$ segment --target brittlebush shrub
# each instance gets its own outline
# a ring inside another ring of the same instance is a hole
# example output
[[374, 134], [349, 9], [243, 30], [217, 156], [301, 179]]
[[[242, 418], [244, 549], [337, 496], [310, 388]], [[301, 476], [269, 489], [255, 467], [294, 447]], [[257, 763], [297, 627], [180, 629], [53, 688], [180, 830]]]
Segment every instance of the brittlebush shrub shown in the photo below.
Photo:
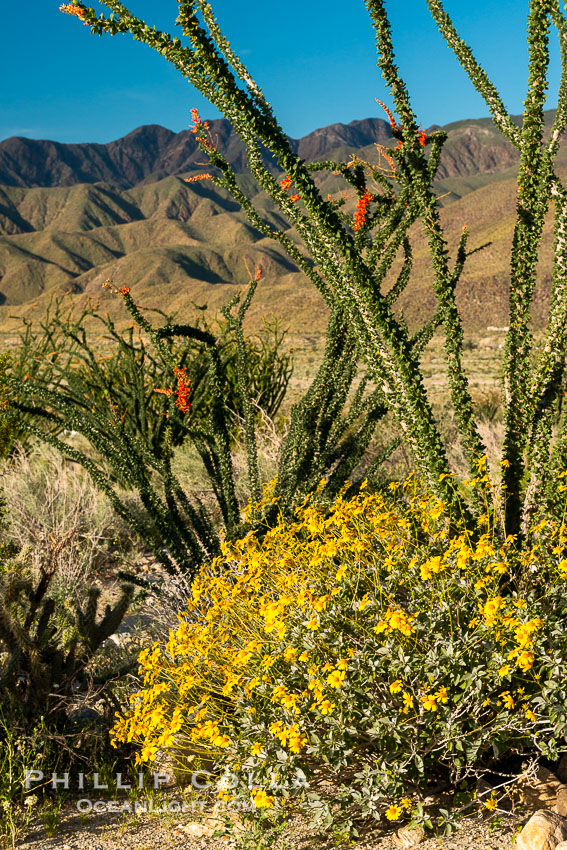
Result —
[[[318, 504], [316, 493], [296, 511], [296, 521], [268, 529], [262, 541], [251, 535], [223, 548], [223, 554], [202, 569], [193, 587], [192, 603], [165, 645], [156, 644], [139, 657], [143, 689], [132, 697], [132, 709], [116, 722], [115, 739], [141, 743], [138, 761], [152, 762], [158, 747], [195, 753], [214, 761], [226, 780], [217, 793], [228, 800], [255, 802], [257, 808], [311, 811], [317, 821], [329, 824], [352, 815], [420, 819], [419, 796], [437, 782], [462, 782], [504, 755], [534, 749], [555, 758], [566, 730], [567, 623], [567, 528], [543, 519], [531, 530], [532, 547], [519, 552], [511, 538], [500, 544], [488, 513], [480, 518], [476, 536], [448, 523], [444, 504], [425, 496], [412, 475], [402, 485], [394, 484], [383, 494], [361, 493], [347, 501], [342, 494], [331, 507]], [[484, 457], [473, 483], [489, 503], [493, 495]]]

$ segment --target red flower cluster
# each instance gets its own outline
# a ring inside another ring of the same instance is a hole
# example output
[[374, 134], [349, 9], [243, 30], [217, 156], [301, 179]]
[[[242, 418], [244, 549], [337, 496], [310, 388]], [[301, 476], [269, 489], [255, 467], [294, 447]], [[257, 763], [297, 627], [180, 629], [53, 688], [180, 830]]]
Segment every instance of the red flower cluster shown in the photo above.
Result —
[[370, 202], [373, 198], [373, 196], [370, 192], [366, 192], [358, 201], [356, 210], [354, 214], [354, 222], [353, 230], [357, 230], [363, 226], [367, 208]]
[[81, 20], [83, 16], [83, 10], [82, 10], [70, 2], [69, 4], [63, 4], [59, 7], [59, 11], [68, 14], [76, 16]]
[[199, 115], [198, 109], [197, 108], [193, 108], [189, 111], [191, 112], [191, 116], [195, 126], [192, 128], [192, 132], [196, 132], [196, 130], [197, 126], [203, 123]]
[[119, 291], [124, 295], [126, 295], [130, 293], [130, 288], [126, 286], [123, 286]]
[[177, 391], [176, 406], [183, 412], [188, 412], [191, 406], [187, 399], [190, 391], [190, 385], [186, 383], [186, 368], [174, 368], [174, 374], [178, 382]]
[[[377, 103], [379, 103], [385, 111], [387, 113], [392, 130], [398, 129], [399, 131], [403, 130], [401, 124], [397, 124], [392, 113], [385, 104], [377, 99], [375, 99]], [[421, 146], [425, 146], [427, 138], [425, 131], [421, 130], [418, 137]], [[398, 141], [396, 148], [396, 150], [402, 147], [402, 141]]]
[[[209, 122], [203, 122], [199, 115], [198, 108], [193, 108], [190, 110], [192, 118], [194, 122], [194, 126], [190, 128], [191, 132], [196, 133], [201, 125], [207, 130], [209, 130]], [[213, 150], [215, 148], [213, 147], [210, 131], [209, 133], [209, 138], [211, 141], [201, 140], [202, 144], [209, 150]], [[217, 141], [218, 143], [218, 136]]]
[[[390, 125], [394, 131], [397, 127], [396, 122], [392, 113], [384, 103], [379, 100], [375, 98], [376, 102], [383, 108], [387, 115], [389, 119]], [[401, 125], [397, 128], [401, 129]]]
[[189, 178], [183, 178], [184, 182], [188, 182], [189, 183], [197, 181], [204, 179], [211, 179], [212, 175], [208, 173], [204, 173], [202, 174], [196, 175]]
[[[281, 188], [284, 192], [288, 191], [291, 185], [292, 181], [290, 176], [286, 176], [280, 183]], [[290, 196], [290, 201], [295, 202], [300, 199], [299, 193], [294, 195]]]
[[[427, 136], [424, 130], [421, 130], [421, 131], [418, 136], [418, 139], [421, 146], [425, 146], [427, 138]], [[395, 149], [399, 149], [402, 145], [402, 141], [398, 141], [398, 143]]]

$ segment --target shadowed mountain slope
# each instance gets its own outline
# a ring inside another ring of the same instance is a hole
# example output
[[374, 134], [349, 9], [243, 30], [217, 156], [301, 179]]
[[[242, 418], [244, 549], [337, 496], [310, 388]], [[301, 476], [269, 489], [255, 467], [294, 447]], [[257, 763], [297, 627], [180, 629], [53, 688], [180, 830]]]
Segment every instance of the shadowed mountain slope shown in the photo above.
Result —
[[[129, 288], [149, 305], [186, 311], [194, 301], [206, 301], [217, 309], [249, 280], [245, 259], [251, 269], [261, 263], [264, 275], [250, 316], [283, 314], [292, 324], [323, 331], [327, 314], [320, 296], [277, 243], [258, 232], [229, 194], [206, 181], [187, 183], [180, 178], [203, 172], [203, 157], [190, 130], [176, 134], [159, 126], [146, 126], [112, 143], [71, 145], [14, 138], [0, 142], [0, 305], [0, 323], [11, 313], [25, 314], [34, 309], [43, 310], [53, 293], [73, 292], [78, 304], [91, 297], [105, 300], [105, 309], [120, 310], [119, 303], [101, 286], [108, 280]], [[514, 222], [518, 152], [499, 133], [488, 118], [446, 125], [447, 137], [435, 186], [450, 249], [454, 253], [463, 225], [470, 230], [469, 250], [491, 241], [493, 246], [470, 257], [457, 294], [466, 325], [507, 324], [506, 301], [511, 239]], [[350, 158], [351, 153], [372, 164], [381, 159], [376, 145], [394, 146], [390, 125], [379, 118], [325, 127], [290, 143], [304, 161]], [[298, 242], [294, 229], [247, 172], [245, 148], [224, 119], [210, 122], [212, 138], [237, 171], [239, 183], [267, 221]], [[433, 311], [430, 261], [420, 223], [411, 230], [415, 256], [413, 280], [402, 301], [409, 317], [416, 325]], [[547, 249], [539, 267], [540, 285], [534, 320], [542, 322], [551, 272], [552, 218], [546, 224], [544, 240]], [[340, 177], [320, 171], [313, 176], [323, 196], [347, 190], [344, 211], [352, 215], [357, 198]], [[557, 167], [567, 169], [567, 153], [561, 148]], [[282, 175], [266, 153], [266, 162], [275, 175]], [[546, 112], [547, 133], [555, 114]]]

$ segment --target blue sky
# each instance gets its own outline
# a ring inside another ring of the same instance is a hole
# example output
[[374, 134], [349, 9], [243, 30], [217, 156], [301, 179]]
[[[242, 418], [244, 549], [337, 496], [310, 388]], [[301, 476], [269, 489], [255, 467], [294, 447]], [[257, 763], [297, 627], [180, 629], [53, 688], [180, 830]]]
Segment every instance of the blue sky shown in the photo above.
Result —
[[[0, 101], [0, 140], [15, 135], [66, 142], [109, 142], [144, 124], [160, 124], [177, 132], [192, 125], [189, 109], [197, 106], [203, 119], [220, 117], [218, 112], [161, 56], [128, 36], [96, 37], [77, 19], [58, 12], [59, 0], [28, 0], [25, 5], [10, 2], [3, 11], [3, 38], [0, 67], [5, 86]], [[374, 98], [392, 103], [376, 63], [374, 32], [363, 0], [286, 0], [285, 4], [254, 0], [212, 0], [211, 5], [223, 31], [272, 105], [285, 132], [296, 139], [333, 122], [345, 122], [384, 115]], [[423, 126], [489, 116], [486, 107], [437, 30], [424, 0], [386, 0], [398, 65], [411, 94], [413, 108]], [[527, 0], [446, 0], [444, 7], [501, 92], [506, 107], [515, 115], [522, 112], [527, 80]], [[178, 8], [175, 0], [133, 0], [124, 4], [152, 25], [182, 35], [174, 23]], [[560, 72], [559, 51], [556, 34], [552, 28], [551, 57], [547, 108], [555, 108]], [[90, 0], [98, 11], [105, 8]]]

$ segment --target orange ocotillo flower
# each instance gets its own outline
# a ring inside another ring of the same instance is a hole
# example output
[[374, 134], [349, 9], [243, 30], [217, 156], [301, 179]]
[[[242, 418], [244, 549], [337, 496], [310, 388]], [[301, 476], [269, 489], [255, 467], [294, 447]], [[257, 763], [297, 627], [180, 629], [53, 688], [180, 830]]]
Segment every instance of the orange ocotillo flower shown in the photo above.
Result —
[[[423, 130], [422, 129], [418, 135], [418, 140], [421, 146], [425, 146], [426, 144], [427, 136], [425, 131]], [[398, 141], [398, 143], [395, 149], [399, 149], [402, 145], [402, 141]]]
[[354, 216], [354, 223], [353, 230], [358, 230], [363, 226], [367, 209], [370, 202], [373, 198], [373, 196], [370, 192], [366, 192], [363, 196], [358, 199], [357, 207]]
[[392, 113], [384, 103], [379, 100], [375, 98], [376, 102], [383, 108], [387, 115], [391, 126], [392, 130], [401, 129], [400, 125], [397, 125], [394, 117]]
[[[190, 386], [187, 382], [185, 368], [174, 368], [174, 374], [177, 379], [176, 406], [183, 412], [188, 412], [191, 406], [187, 399], [190, 391]], [[173, 395], [175, 391], [171, 389], [159, 388], [154, 388], [153, 392], [163, 394], [168, 396]]]
[[187, 382], [186, 375], [186, 368], [174, 368], [174, 374], [178, 381], [177, 390], [176, 406], [183, 412], [188, 412], [191, 406], [187, 399], [190, 391], [190, 386]]
[[84, 18], [83, 17], [83, 10], [71, 3], [66, 4], [59, 5], [59, 11], [63, 12], [63, 13], [72, 15], [76, 16], [80, 19]]
[[209, 173], [205, 173], [201, 174], [195, 175], [189, 178], [183, 178], [184, 182], [188, 182], [189, 183], [205, 179], [212, 179], [213, 175]]
[[[197, 134], [200, 126], [204, 127], [207, 130], [209, 130], [209, 122], [203, 122], [199, 115], [198, 108], [193, 108], [190, 110], [192, 118], [194, 122], [194, 126], [190, 128], [191, 132]], [[209, 138], [211, 141], [204, 139], [200, 139], [203, 146], [209, 150], [213, 150], [215, 148], [213, 146], [210, 131], [209, 134]], [[218, 136], [217, 139], [218, 142]]]
[[201, 117], [200, 119], [199, 113], [197, 108], [193, 108], [189, 111], [191, 112], [191, 116], [195, 126], [191, 129], [194, 133], [196, 130], [197, 126], [203, 123]]
[[[283, 191], [286, 192], [288, 191], [291, 185], [292, 180], [290, 176], [286, 176], [281, 182], [280, 180], [280, 185]], [[290, 196], [290, 199], [293, 203], [300, 199], [301, 196], [298, 194]]]

